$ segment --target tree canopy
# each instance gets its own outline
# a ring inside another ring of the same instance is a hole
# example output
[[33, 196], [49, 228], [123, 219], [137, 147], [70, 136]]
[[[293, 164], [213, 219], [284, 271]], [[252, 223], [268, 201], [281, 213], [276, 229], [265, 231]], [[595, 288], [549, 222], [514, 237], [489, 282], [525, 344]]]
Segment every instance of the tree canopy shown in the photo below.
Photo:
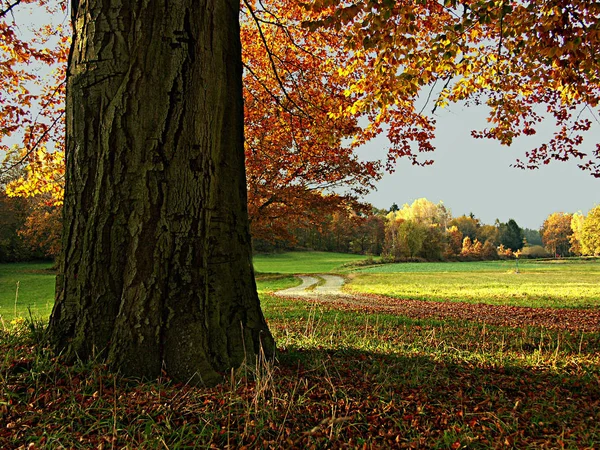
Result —
[[[380, 175], [383, 162], [390, 171], [398, 157], [408, 158], [416, 164], [431, 164], [432, 143], [436, 122], [436, 110], [452, 103], [487, 106], [489, 127], [473, 131], [474, 137], [494, 139], [508, 146], [519, 136], [535, 134], [542, 121], [555, 121], [553, 138], [514, 161], [517, 167], [534, 168], [554, 160], [578, 159], [581, 169], [600, 177], [599, 149], [585, 155], [581, 148], [585, 132], [592, 126], [599, 106], [598, 49], [600, 6], [584, 0], [570, 1], [448, 0], [444, 1], [398, 2], [389, 0], [356, 2], [268, 0], [242, 3], [241, 36], [243, 42], [246, 152], [250, 215], [254, 235], [264, 237], [289, 236], [290, 228], [312, 224], [321, 214], [334, 212], [354, 202]], [[62, 136], [64, 72], [70, 33], [61, 24], [38, 26], [32, 33], [19, 33], [13, 12], [24, 5], [43, 6], [50, 18], [66, 11], [66, 1], [29, 0], [15, 3], [3, 1], [0, 7], [0, 30], [2, 34], [1, 96], [6, 105], [0, 116], [0, 141], [5, 151], [16, 153], [28, 166], [26, 176], [7, 187], [10, 194], [29, 195], [52, 191], [56, 202], [61, 203], [63, 172]], [[355, 149], [382, 133], [390, 140], [386, 162], [359, 160]], [[44, 76], [31, 70], [33, 61], [54, 70]], [[18, 146], [10, 144], [17, 137], [22, 141]]]

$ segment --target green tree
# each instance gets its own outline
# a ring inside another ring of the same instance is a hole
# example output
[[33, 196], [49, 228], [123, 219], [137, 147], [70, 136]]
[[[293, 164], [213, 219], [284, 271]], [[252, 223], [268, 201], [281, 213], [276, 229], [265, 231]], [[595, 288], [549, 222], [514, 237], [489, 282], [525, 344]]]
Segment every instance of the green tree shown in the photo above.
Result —
[[523, 229], [524, 238], [527, 243], [528, 246], [533, 246], [540, 245], [540, 246], [543, 244], [541, 235], [539, 230], [535, 230], [527, 228]]
[[505, 247], [510, 249], [514, 252], [521, 249], [524, 245], [523, 238], [524, 240], [523, 231], [518, 225], [515, 220], [511, 219], [506, 223], [500, 224], [499, 229], [499, 239], [500, 243]]
[[600, 256], [600, 205], [590, 210], [584, 220], [581, 229], [581, 241], [582, 253], [586, 255]]
[[275, 346], [260, 308], [252, 268], [244, 168], [242, 74], [238, 0], [183, 0], [176, 2], [130, 2], [93, 0], [72, 3], [73, 39], [68, 71], [66, 110], [66, 176], [64, 210], [63, 254], [57, 279], [56, 302], [49, 322], [49, 335], [55, 349], [71, 359], [104, 358], [112, 368], [137, 377], [158, 377], [163, 372], [178, 381], [209, 384], [220, 382], [223, 373], [264, 350], [268, 356]]

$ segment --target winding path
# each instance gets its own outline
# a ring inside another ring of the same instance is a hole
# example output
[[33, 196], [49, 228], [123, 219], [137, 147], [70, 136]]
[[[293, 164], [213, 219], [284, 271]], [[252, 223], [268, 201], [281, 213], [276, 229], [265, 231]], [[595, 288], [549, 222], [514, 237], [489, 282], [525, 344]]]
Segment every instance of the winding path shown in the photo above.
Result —
[[344, 278], [338, 275], [324, 274], [320, 274], [312, 276], [302, 275], [297, 277], [303, 281], [301, 285], [283, 290], [277, 291], [275, 295], [286, 297], [298, 297], [319, 298], [323, 296], [328, 296], [345, 297], [350, 295], [343, 292], [341, 289], [345, 282]]

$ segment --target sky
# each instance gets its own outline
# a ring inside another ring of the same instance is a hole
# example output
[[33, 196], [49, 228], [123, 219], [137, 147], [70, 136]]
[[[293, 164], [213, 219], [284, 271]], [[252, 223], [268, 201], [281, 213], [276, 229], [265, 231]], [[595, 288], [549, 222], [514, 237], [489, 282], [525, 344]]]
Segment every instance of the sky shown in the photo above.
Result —
[[[523, 228], [539, 229], [548, 215], [554, 212], [581, 212], [585, 214], [600, 202], [600, 179], [595, 178], [578, 168], [575, 161], [554, 162], [537, 170], [523, 170], [509, 167], [519, 156], [522, 160], [526, 152], [552, 136], [552, 122], [540, 129], [536, 136], [517, 139], [511, 147], [502, 146], [495, 141], [471, 138], [470, 130], [486, 128], [486, 110], [482, 107], [473, 109], [457, 105], [452, 105], [437, 114], [436, 151], [422, 159], [434, 159], [435, 164], [426, 167], [414, 166], [407, 160], [399, 160], [394, 174], [387, 174], [376, 184], [377, 189], [363, 198], [377, 208], [388, 209], [394, 202], [399, 206], [423, 197], [435, 203], [442, 201], [455, 217], [471, 212], [485, 224], [493, 224], [496, 219], [505, 222], [512, 218]], [[387, 140], [382, 137], [362, 148], [360, 154], [362, 158], [373, 159], [385, 155]], [[592, 150], [600, 140], [600, 125], [595, 123], [586, 135], [582, 149]]]

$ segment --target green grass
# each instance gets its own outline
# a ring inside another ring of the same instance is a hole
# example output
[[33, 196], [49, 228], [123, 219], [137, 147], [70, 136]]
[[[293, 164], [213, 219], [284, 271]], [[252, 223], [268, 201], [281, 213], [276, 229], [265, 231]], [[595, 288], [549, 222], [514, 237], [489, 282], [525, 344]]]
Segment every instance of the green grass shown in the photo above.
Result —
[[[0, 448], [16, 448], [33, 443], [35, 448], [124, 448], [135, 449], [190, 448], [435, 448], [598, 448], [600, 441], [599, 399], [600, 395], [600, 334], [550, 330], [536, 327], [519, 328], [490, 326], [455, 320], [426, 320], [360, 312], [342, 311], [323, 305], [262, 295], [263, 310], [280, 349], [277, 362], [264, 361], [230, 373], [225, 384], [208, 390], [160, 382], [131, 383], [109, 373], [103, 365], [78, 363], [68, 368], [32, 339], [36, 336], [23, 327], [0, 333], [0, 418]], [[264, 293], [293, 282], [290, 277], [269, 276], [259, 282]]]
[[255, 270], [260, 273], [321, 273], [333, 271], [341, 269], [344, 264], [346, 264], [367, 259], [368, 256], [337, 253], [319, 252], [285, 252], [287, 253], [269, 254], [261, 254], [255, 255], [253, 259]]
[[441, 301], [456, 301], [502, 305], [566, 308], [600, 308], [600, 261], [576, 261], [555, 262], [523, 261], [519, 263], [519, 273], [515, 273], [516, 261], [453, 263], [413, 263], [378, 266], [358, 271], [352, 276], [352, 280], [347, 289], [356, 292], [377, 294], [406, 299]]
[[[32, 315], [45, 318], [49, 316], [54, 302], [55, 274], [51, 269], [52, 263], [40, 263], [0, 264], [0, 316], [5, 320], [11, 320], [15, 318], [15, 297], [17, 317], [28, 317], [30, 308]], [[17, 297], [17, 282], [19, 284]]]

